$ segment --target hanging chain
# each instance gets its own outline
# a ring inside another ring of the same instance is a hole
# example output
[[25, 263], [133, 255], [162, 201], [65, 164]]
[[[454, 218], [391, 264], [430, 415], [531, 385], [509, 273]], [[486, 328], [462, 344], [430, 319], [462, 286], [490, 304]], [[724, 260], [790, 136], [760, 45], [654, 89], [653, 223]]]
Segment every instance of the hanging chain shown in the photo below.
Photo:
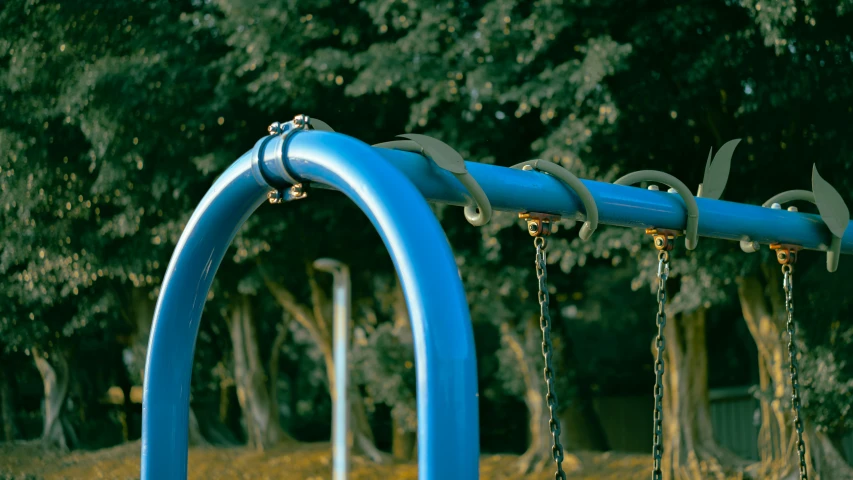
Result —
[[669, 252], [674, 248], [674, 238], [680, 234], [674, 231], [658, 229], [647, 229], [645, 233], [653, 235], [654, 245], [658, 252], [658, 265], [657, 274], [658, 284], [657, 295], [658, 309], [656, 316], [657, 335], [654, 340], [654, 344], [656, 351], [656, 356], [654, 364], [655, 380], [654, 390], [653, 433], [653, 458], [654, 462], [653, 475], [653, 480], [662, 480], [662, 470], [661, 466], [663, 454], [663, 420], [664, 362], [665, 338], [664, 331], [667, 319], [665, 310], [666, 298], [666, 284], [669, 274]]
[[790, 371], [792, 390], [792, 405], [794, 412], [794, 424], [797, 436], [797, 449], [799, 460], [800, 480], [808, 480], [807, 467], [805, 459], [806, 451], [803, 439], [803, 427], [801, 419], [801, 403], [799, 389], [797, 350], [795, 339], [795, 325], [793, 319], [793, 269], [792, 265], [783, 265], [782, 268], [784, 276], [783, 285], [785, 293], [785, 305], [787, 313], [787, 331], [789, 338], [788, 349], [790, 364]]
[[793, 302], [793, 265], [797, 262], [798, 252], [801, 247], [795, 245], [771, 244], [770, 248], [776, 251], [777, 261], [782, 265], [783, 279], [783, 288], [785, 295], [785, 308], [787, 316], [786, 328], [788, 336], [789, 369], [791, 378], [792, 394], [792, 407], [794, 415], [794, 425], [797, 437], [796, 445], [799, 461], [800, 480], [808, 480], [806, 458], [806, 450], [803, 438], [803, 428], [801, 412], [801, 405], [799, 379], [799, 369], [797, 357], [797, 349], [795, 341], [796, 327], [793, 318], [794, 307]]
[[665, 310], [666, 296], [666, 283], [669, 273], [669, 256], [667, 251], [659, 251], [658, 256], [659, 260], [657, 273], [658, 283], [657, 299], [658, 303], [658, 311], [656, 315], [657, 335], [655, 339], [656, 355], [654, 366], [655, 375], [654, 396], [654, 407], [653, 418], [654, 422], [653, 445], [653, 454], [654, 460], [653, 479], [658, 480], [662, 479], [661, 465], [663, 453], [662, 439], [663, 435], [663, 387], [665, 338], [664, 333], [667, 318]]
[[558, 415], [558, 399], [556, 393], [552, 362], [551, 322], [549, 310], [549, 296], [547, 284], [546, 249], [546, 239], [542, 236], [534, 238], [534, 244], [536, 248], [536, 273], [538, 281], [538, 299], [540, 306], [540, 326], [543, 338], [542, 345], [542, 352], [545, 360], [544, 377], [546, 385], [546, 400], [550, 414], [549, 427], [553, 440], [552, 455], [557, 467], [554, 479], [559, 480], [566, 480], [566, 475], [562, 467], [562, 463], [564, 455], [563, 448], [560, 441], [561, 427]]
[[546, 394], [545, 398], [549, 411], [549, 428], [553, 440], [552, 455], [557, 467], [554, 476], [555, 480], [566, 480], [566, 475], [562, 467], [564, 452], [560, 441], [561, 427], [558, 415], [558, 400], [556, 392], [554, 373], [552, 362], [553, 347], [551, 339], [551, 321], [549, 309], [549, 297], [547, 281], [546, 237], [552, 233], [552, 221], [559, 220], [559, 216], [537, 213], [520, 213], [519, 218], [527, 220], [529, 234], [534, 237], [534, 245], [536, 249], [536, 257], [535, 266], [538, 283], [538, 300], [540, 307], [540, 326], [542, 333], [542, 351], [545, 363], [545, 367], [543, 371], [546, 388]]

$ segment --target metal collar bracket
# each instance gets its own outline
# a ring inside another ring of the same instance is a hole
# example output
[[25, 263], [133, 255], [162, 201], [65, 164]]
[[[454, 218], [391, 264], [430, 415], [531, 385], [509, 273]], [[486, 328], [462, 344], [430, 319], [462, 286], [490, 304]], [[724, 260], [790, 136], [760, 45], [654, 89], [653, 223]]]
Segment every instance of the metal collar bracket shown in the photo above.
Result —
[[801, 247], [796, 245], [774, 243], [769, 245], [769, 248], [776, 251], [777, 260], [780, 265], [794, 265], [796, 262], [798, 257], [798, 253]]
[[657, 250], [662, 251], [672, 251], [675, 245], [674, 240], [679, 236], [683, 235], [682, 232], [674, 230], [651, 228], [647, 228], [645, 233], [653, 236], [654, 245]]
[[527, 229], [529, 234], [534, 237], [542, 237], [549, 236], [554, 230], [554, 223], [560, 219], [560, 216], [556, 215], [535, 212], [525, 213], [519, 213], [519, 218], [527, 221]]
[[[288, 139], [296, 132], [302, 130], [334, 131], [326, 122], [301, 114], [295, 116], [292, 121], [283, 123], [275, 122], [269, 125], [268, 130], [270, 136], [263, 140], [260, 146], [259, 156], [264, 156], [266, 147], [273, 138], [280, 137], [280, 144], [275, 146], [281, 148], [281, 167], [286, 175], [296, 183], [287, 189], [281, 188], [276, 188], [268, 193], [267, 197], [270, 203], [277, 204], [307, 198], [309, 187], [308, 182], [303, 181], [289, 169], [285, 152]], [[264, 159], [259, 157], [260, 172], [271, 185], [276, 187], [264, 172]]]

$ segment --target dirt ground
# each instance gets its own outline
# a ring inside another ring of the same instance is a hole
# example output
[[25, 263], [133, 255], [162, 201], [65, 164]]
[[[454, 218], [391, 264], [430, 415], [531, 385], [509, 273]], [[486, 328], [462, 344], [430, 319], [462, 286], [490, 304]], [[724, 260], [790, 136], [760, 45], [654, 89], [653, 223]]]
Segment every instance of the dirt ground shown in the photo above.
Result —
[[[321, 480], [330, 478], [330, 444], [317, 443], [282, 447], [262, 453], [244, 448], [192, 448], [189, 455], [189, 480], [213, 479], [269, 480], [280, 478], [311, 480]], [[93, 479], [134, 480], [139, 478], [140, 442], [132, 443], [100, 451], [76, 452], [64, 455], [46, 452], [34, 443], [7, 445], [0, 444], [0, 480], [88, 480]], [[645, 479], [650, 475], [650, 456], [592, 453], [567, 456], [564, 465], [570, 473], [569, 478], [583, 480], [624, 480]], [[516, 474], [514, 463], [518, 457], [514, 455], [486, 455], [481, 458], [481, 478], [500, 480], [538, 480], [554, 477], [550, 471], [524, 476]], [[360, 458], [354, 458], [350, 478], [362, 480], [371, 479], [388, 479], [417, 480], [417, 469], [414, 463], [383, 466], [376, 466]]]

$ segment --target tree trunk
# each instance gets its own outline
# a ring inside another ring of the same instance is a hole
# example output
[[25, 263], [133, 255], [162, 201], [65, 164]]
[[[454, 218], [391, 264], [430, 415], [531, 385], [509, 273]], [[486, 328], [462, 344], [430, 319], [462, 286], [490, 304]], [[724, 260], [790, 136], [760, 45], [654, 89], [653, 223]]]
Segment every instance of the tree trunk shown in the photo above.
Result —
[[147, 354], [147, 350], [154, 313], [155, 303], [149, 296], [148, 290], [143, 288], [132, 288], [130, 297], [130, 316], [134, 330], [131, 341], [130, 354], [130, 361], [128, 367], [132, 374], [132, 378], [138, 382], [142, 382], [144, 378], [144, 372]]
[[[708, 367], [705, 331], [706, 310], [701, 308], [692, 312], [669, 316], [665, 328], [665, 355], [663, 413], [663, 478], [669, 480], [704, 478], [724, 479], [729, 474], [742, 471], [747, 463], [719, 445], [714, 437], [711, 419], [708, 389]], [[653, 347], [653, 355], [657, 352]]]
[[278, 326], [278, 331], [275, 339], [274, 339], [269, 362], [269, 390], [270, 402], [272, 406], [271, 412], [272, 416], [271, 421], [276, 424], [280, 425], [278, 390], [277, 380], [278, 382], [280, 356], [281, 350], [288, 338], [290, 323], [290, 317], [285, 313], [283, 320]]
[[[786, 316], [782, 294], [781, 276], [776, 268], [766, 267], [763, 276], [755, 275], [737, 278], [738, 292], [744, 318], [756, 344], [759, 358], [760, 400], [762, 420], [759, 436], [759, 447], [761, 462], [752, 469], [758, 478], [797, 478], [799, 462], [795, 446], [795, 434], [792, 423], [789, 366], [787, 347]], [[809, 477], [813, 479], [840, 479], [853, 478], [853, 470], [846, 463], [834, 444], [825, 434], [816, 432], [806, 419], [805, 436]]]
[[417, 444], [417, 437], [416, 432], [411, 431], [403, 425], [400, 425], [398, 421], [392, 418], [392, 455], [395, 461], [407, 462], [413, 460], [416, 452], [415, 448]]
[[[392, 454], [395, 460], [402, 461], [409, 461], [416, 458], [417, 446], [417, 426], [413, 428], [392, 418]], [[398, 339], [411, 345], [413, 344], [413, 332], [402, 286], [397, 278], [393, 289], [392, 314], [394, 324], [395, 334]]]
[[272, 404], [261, 360], [251, 307], [250, 298], [246, 295], [239, 295], [232, 306], [228, 320], [229, 328], [234, 351], [235, 377], [239, 403], [243, 411], [246, 424], [248, 445], [262, 451], [281, 442], [290, 440], [276, 420], [277, 405]]
[[45, 447], [62, 451], [68, 451], [70, 446], [62, 419], [64, 414], [66, 397], [68, 393], [70, 372], [67, 361], [63, 355], [58, 350], [48, 354], [44, 353], [37, 349], [32, 349], [35, 364], [42, 378], [45, 397], [44, 401], [43, 430], [41, 441]]
[[838, 480], [853, 479], [853, 470], [846, 461], [838, 443], [825, 433], [817, 432], [810, 423], [806, 420], [804, 439], [809, 457], [809, 478]]
[[[331, 304], [314, 278], [313, 271], [309, 266], [308, 273], [312, 296], [312, 309], [297, 301], [291, 292], [264, 273], [263, 277], [266, 285], [279, 305], [297, 321], [309, 334], [323, 355], [330, 395], [334, 401], [335, 376], [332, 345], [332, 336], [327, 319], [331, 318]], [[383, 464], [389, 461], [386, 454], [377, 449], [361, 393], [354, 385], [349, 389], [351, 421], [348, 439], [352, 454], [365, 456], [377, 463]]]
[[10, 443], [15, 440], [16, 430], [13, 413], [12, 391], [10, 387], [9, 376], [8, 370], [0, 370], [0, 412], [2, 412], [2, 416], [3, 438], [6, 442]]
[[[143, 383], [144, 379], [147, 351], [156, 302], [150, 298], [148, 289], [142, 288], [132, 288], [130, 295], [130, 317], [134, 329], [131, 341], [129, 361], [127, 367], [131, 374], [131, 379]], [[207, 445], [207, 441], [201, 433], [200, 427], [192, 406], [189, 407], [188, 440], [190, 446]], [[132, 409], [129, 389], [125, 394], [125, 416], [128, 418]]]
[[[576, 368], [567, 373], [567, 378], [574, 382], [573, 387], [561, 397], [566, 399], [560, 401], [562, 428], [565, 440], [564, 446], [570, 451], [606, 451], [610, 449], [602, 423], [593, 404], [592, 392], [589, 380], [582, 377]], [[568, 358], [576, 366], [580, 360], [575, 356], [573, 338], [570, 333], [561, 338], [564, 350], [562, 358]], [[532, 333], [536, 334], [537, 339], [541, 338], [541, 331], [536, 324], [532, 326]], [[560, 307], [555, 305], [555, 311]], [[536, 353], [541, 353], [541, 347]]]
[[[530, 318], [526, 325], [524, 342], [509, 324], [503, 324], [501, 329], [502, 339], [514, 355], [521, 372], [525, 386], [524, 400], [528, 410], [529, 428], [529, 446], [525, 453], [519, 458], [517, 466], [520, 474], [529, 474], [553, 467], [552, 446], [553, 439], [549, 427], [549, 411], [546, 405], [544, 394], [544, 380], [542, 376], [542, 366], [539, 357], [534, 354], [540, 346], [538, 324], [538, 320]], [[564, 454], [563, 469], [568, 472], [579, 470], [580, 466], [578, 459], [572, 455]], [[566, 429], [576, 427], [563, 424], [560, 439], [565, 447]]]

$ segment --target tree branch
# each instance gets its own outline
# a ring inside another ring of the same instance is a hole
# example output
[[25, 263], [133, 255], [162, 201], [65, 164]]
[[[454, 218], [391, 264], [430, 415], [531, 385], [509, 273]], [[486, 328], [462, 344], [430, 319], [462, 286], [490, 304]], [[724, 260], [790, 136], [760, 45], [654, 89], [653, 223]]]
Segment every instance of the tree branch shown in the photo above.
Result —
[[313, 313], [319, 328], [327, 337], [331, 338], [331, 332], [329, 328], [329, 324], [326, 320], [328, 317], [326, 310], [330, 302], [324, 291], [317, 282], [314, 267], [310, 263], [306, 265], [306, 269], [313, 307]]
[[330, 343], [330, 338], [319, 327], [315, 317], [307, 306], [297, 301], [294, 295], [285, 287], [281, 284], [275, 281], [261, 268], [260, 273], [267, 288], [271, 292], [277, 303], [313, 336], [321, 348], [325, 345]]

